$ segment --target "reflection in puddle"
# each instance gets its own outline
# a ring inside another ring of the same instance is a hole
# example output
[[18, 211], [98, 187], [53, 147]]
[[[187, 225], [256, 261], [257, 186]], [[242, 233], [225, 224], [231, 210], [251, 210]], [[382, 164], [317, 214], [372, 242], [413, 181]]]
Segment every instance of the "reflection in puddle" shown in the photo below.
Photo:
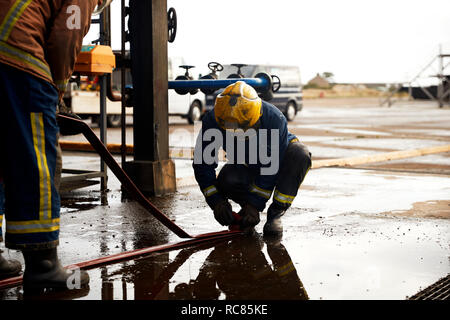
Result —
[[[263, 240], [260, 235], [255, 234], [251, 236], [243, 236], [224, 242], [218, 241], [178, 251], [173, 259], [169, 260], [169, 253], [162, 253], [143, 258], [98, 268], [89, 271], [91, 280], [90, 287], [80, 290], [70, 290], [66, 292], [51, 292], [31, 299], [93, 299], [112, 300], [116, 299], [131, 300], [226, 300], [275, 300], [279, 299], [290, 300], [309, 299], [292, 261], [286, 249], [280, 241], [272, 240]], [[24, 299], [22, 287], [2, 291], [2, 299]], [[189, 272], [183, 270], [187, 265]]]
[[101, 204], [101, 202], [99, 198], [93, 197], [73, 197], [61, 196], [61, 207], [64, 213], [65, 212], [73, 212], [92, 209], [93, 208]]
[[197, 277], [187, 282], [177, 284], [173, 291], [169, 293], [169, 299], [253, 299], [257, 300], [290, 299], [308, 299], [308, 296], [298, 276], [292, 261], [284, 246], [279, 241], [265, 241], [270, 262], [262, 251], [264, 243], [258, 236], [249, 236], [216, 245], [204, 262]]
[[[259, 235], [240, 237], [232, 240], [179, 251], [170, 262], [168, 253], [157, 254], [147, 258], [136, 260], [113, 270], [109, 267], [108, 273], [102, 268], [101, 299], [126, 299], [187, 300], [258, 299], [264, 300], [285, 299], [309, 299], [306, 292], [289, 255], [284, 246], [278, 241], [263, 241]], [[263, 250], [265, 244], [268, 255], [268, 260]], [[184, 270], [187, 263], [188, 273]], [[205, 260], [205, 252], [209, 252]], [[177, 272], [182, 268], [184, 272]]]

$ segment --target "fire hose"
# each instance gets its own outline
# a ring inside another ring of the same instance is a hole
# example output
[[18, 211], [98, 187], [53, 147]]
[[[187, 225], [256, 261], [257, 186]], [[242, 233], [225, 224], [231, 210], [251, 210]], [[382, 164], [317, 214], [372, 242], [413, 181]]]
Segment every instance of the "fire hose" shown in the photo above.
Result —
[[[68, 269], [72, 268], [89, 269], [134, 258], [152, 253], [173, 250], [214, 241], [227, 239], [244, 233], [237, 225], [230, 226], [230, 230], [226, 230], [196, 235], [191, 235], [177, 225], [147, 199], [115, 160], [111, 154], [88, 125], [81, 120], [62, 115], [58, 115], [58, 121], [63, 124], [69, 126], [75, 131], [81, 132], [100, 156], [128, 192], [131, 197], [135, 200], [165, 226], [179, 237], [185, 239], [189, 239], [176, 243], [172, 243], [124, 252], [67, 266]], [[16, 286], [22, 284], [22, 276], [5, 279], [0, 281], [0, 289]], [[239, 222], [239, 216], [234, 214], [236, 224]]]

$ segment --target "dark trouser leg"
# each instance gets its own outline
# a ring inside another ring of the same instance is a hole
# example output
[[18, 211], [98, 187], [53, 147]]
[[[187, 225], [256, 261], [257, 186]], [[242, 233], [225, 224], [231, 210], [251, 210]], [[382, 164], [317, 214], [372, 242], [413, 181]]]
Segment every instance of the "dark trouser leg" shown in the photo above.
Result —
[[267, 215], [267, 221], [264, 227], [264, 234], [278, 234], [282, 232], [281, 217], [291, 205], [298, 192], [298, 190], [306, 175], [311, 166], [311, 155], [306, 146], [299, 142], [291, 142], [288, 147], [285, 154], [284, 159], [280, 168], [273, 197], [273, 201], [268, 210]]
[[7, 150], [5, 159], [3, 159], [3, 171], [5, 187], [6, 246], [15, 249], [29, 249], [54, 248], [58, 245], [60, 204], [59, 195], [54, 185], [55, 164], [56, 156], [56, 138], [58, 131], [55, 113], [58, 97], [56, 89], [49, 83], [16, 69], [0, 64], [0, 84], [3, 88], [2, 93], [1, 123], [3, 141], [2, 146]]
[[253, 181], [254, 177], [249, 169], [245, 165], [239, 164], [226, 164], [221, 170], [219, 174], [217, 179], [219, 192], [225, 197], [232, 200], [242, 206], [247, 202], [248, 191], [250, 185]]
[[291, 205], [298, 192], [299, 188], [311, 166], [311, 155], [306, 146], [299, 142], [294, 142], [289, 144], [280, 169], [274, 193], [273, 204], [275, 207], [287, 210]]

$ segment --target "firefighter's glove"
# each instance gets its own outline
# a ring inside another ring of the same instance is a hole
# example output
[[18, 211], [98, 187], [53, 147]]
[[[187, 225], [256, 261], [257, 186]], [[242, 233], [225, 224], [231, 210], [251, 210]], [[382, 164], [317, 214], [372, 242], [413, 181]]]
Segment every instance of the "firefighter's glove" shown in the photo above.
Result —
[[79, 124], [78, 124], [66, 119], [58, 117], [58, 115], [61, 115], [78, 120], [82, 119], [76, 114], [72, 112], [70, 108], [69, 108], [65, 105], [64, 100], [60, 100], [59, 105], [58, 103], [57, 120], [60, 131], [60, 134], [64, 136], [72, 135], [76, 135], [81, 133], [80, 129]]
[[215, 219], [223, 226], [227, 226], [233, 223], [234, 220], [232, 212], [232, 208], [230, 204], [227, 200], [221, 200], [220, 202], [215, 205], [214, 210], [213, 209]]
[[241, 225], [243, 228], [248, 227], [253, 227], [257, 225], [260, 221], [260, 214], [258, 210], [256, 208], [249, 204], [245, 204], [241, 211], [240, 212], [241, 217], [242, 215]]

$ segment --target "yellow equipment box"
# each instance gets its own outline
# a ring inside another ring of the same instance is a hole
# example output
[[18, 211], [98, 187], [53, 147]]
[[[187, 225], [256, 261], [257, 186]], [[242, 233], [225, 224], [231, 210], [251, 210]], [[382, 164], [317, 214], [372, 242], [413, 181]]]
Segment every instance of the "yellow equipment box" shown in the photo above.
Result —
[[87, 45], [82, 47], [80, 54], [78, 55], [74, 70], [76, 72], [78, 72], [84, 75], [102, 75], [106, 73], [112, 73], [112, 72], [116, 65], [115, 60], [115, 56], [112, 51], [111, 47], [107, 46], [99, 45]]

